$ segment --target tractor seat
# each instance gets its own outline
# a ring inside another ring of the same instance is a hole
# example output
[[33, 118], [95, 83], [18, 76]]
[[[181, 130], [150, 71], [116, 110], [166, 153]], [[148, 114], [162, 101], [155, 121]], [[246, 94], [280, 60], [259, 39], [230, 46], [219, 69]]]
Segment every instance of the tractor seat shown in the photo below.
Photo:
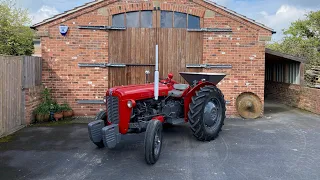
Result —
[[174, 84], [174, 89], [183, 91], [187, 89], [188, 87], [189, 89], [189, 85], [187, 84]]
[[176, 97], [178, 98], [182, 97], [183, 94], [186, 89], [190, 87], [189, 86], [188, 84], [174, 84], [174, 89], [168, 92], [168, 95], [172, 97]]

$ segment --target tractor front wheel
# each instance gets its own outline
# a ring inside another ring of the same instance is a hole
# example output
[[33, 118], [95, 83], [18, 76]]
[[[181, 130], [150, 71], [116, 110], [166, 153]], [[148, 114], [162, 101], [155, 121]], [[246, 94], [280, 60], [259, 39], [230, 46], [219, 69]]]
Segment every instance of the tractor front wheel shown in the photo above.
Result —
[[190, 104], [190, 109], [188, 113], [188, 117], [191, 127], [193, 134], [198, 140], [203, 141], [209, 141], [215, 139], [218, 135], [224, 123], [225, 115], [226, 110], [224, 97], [221, 91], [215, 86], [206, 86], [197, 91], [196, 94], [192, 97], [192, 101]]
[[149, 122], [146, 130], [144, 143], [145, 149], [145, 157], [146, 163], [151, 165], [156, 163], [159, 158], [161, 150], [162, 144], [162, 128], [163, 130], [162, 124], [163, 123], [158, 120], [150, 120]]
[[[95, 119], [96, 120], [102, 120], [106, 123], [107, 116], [106, 111], [99, 111], [96, 116]], [[99, 148], [103, 148], [105, 147], [102, 139], [100, 142], [94, 142], [95, 145]]]

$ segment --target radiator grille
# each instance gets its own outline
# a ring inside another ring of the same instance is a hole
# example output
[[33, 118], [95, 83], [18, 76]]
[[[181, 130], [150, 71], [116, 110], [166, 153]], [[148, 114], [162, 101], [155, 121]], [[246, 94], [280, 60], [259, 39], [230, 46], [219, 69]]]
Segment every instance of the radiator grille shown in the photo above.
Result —
[[112, 123], [113, 124], [118, 124], [119, 122], [119, 102], [118, 97], [112, 96], [107, 96], [107, 111], [108, 121]]

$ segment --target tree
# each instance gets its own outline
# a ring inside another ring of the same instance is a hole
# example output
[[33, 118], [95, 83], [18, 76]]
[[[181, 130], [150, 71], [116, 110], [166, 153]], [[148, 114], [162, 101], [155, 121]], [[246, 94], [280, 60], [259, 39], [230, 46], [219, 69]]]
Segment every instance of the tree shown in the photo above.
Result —
[[285, 53], [304, 58], [307, 60], [306, 65], [306, 70], [313, 66], [320, 66], [320, 11], [315, 12], [311, 12], [307, 14], [305, 20], [300, 20], [293, 22], [289, 28], [284, 31], [285, 36], [281, 42], [278, 42], [268, 45], [269, 48]]
[[29, 17], [28, 10], [17, 7], [14, 1], [10, 0], [0, 0], [0, 54], [11, 55], [33, 55], [34, 46], [33, 42], [34, 34], [33, 30], [30, 29], [27, 25], [31, 23], [31, 19]]

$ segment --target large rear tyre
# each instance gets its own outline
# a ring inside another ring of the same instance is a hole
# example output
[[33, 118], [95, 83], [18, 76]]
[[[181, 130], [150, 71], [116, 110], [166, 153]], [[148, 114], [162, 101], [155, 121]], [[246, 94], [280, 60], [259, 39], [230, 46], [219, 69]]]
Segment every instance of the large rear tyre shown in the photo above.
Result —
[[147, 129], [145, 135], [144, 145], [145, 147], [145, 157], [146, 163], [151, 165], [156, 163], [159, 158], [161, 152], [162, 144], [162, 128], [163, 130], [162, 124], [163, 123], [158, 120], [150, 120], [148, 124]]
[[[106, 124], [107, 116], [106, 111], [99, 111], [95, 117], [95, 120], [102, 120], [105, 122], [105, 126]], [[100, 142], [94, 142], [95, 145], [99, 148], [103, 148], [105, 147], [102, 139]]]
[[189, 106], [190, 110], [188, 113], [188, 117], [191, 127], [193, 134], [198, 140], [203, 141], [207, 141], [214, 140], [218, 135], [221, 129], [224, 124], [226, 107], [225, 108], [225, 103], [224, 96], [220, 90], [215, 86], [205, 86], [195, 93], [197, 94], [192, 97], [192, 101]]

